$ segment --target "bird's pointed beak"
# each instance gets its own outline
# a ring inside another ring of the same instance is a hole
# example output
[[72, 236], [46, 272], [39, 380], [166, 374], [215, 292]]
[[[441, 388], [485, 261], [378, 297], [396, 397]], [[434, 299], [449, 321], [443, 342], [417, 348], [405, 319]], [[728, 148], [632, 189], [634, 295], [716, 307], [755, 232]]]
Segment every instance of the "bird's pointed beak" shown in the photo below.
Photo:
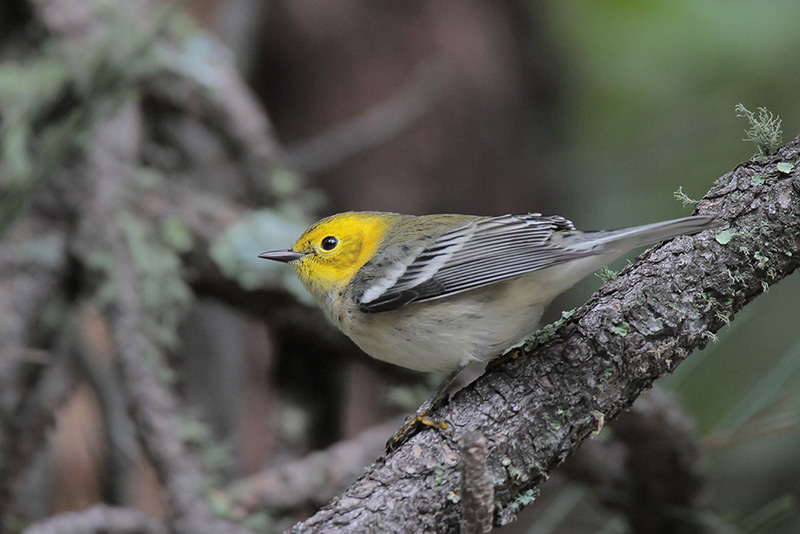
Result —
[[303, 253], [294, 251], [294, 250], [289, 249], [287, 250], [278, 250], [265, 252], [258, 255], [259, 258], [272, 260], [286, 263], [297, 260], [301, 258], [306, 255]]

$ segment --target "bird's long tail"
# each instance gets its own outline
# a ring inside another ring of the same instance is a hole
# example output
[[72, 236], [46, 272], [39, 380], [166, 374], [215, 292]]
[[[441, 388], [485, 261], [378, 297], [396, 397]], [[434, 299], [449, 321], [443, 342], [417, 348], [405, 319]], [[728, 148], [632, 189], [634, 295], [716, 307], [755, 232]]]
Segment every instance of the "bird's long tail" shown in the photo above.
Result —
[[575, 236], [575, 241], [569, 245], [581, 247], [585, 246], [594, 249], [601, 248], [626, 250], [655, 243], [681, 235], [697, 233], [717, 225], [717, 220], [715, 216], [698, 215], [639, 226], [615, 230], [591, 232], [585, 232], [579, 236]]

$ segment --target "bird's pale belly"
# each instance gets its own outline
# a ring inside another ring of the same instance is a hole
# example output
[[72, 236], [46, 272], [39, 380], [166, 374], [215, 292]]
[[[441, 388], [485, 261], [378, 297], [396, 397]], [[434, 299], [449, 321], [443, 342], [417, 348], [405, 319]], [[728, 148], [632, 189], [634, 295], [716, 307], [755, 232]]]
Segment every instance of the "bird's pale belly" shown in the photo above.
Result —
[[378, 359], [420, 371], [450, 371], [459, 364], [487, 361], [501, 354], [504, 350], [535, 331], [546, 303], [539, 303], [531, 296], [536, 293], [520, 286], [520, 279], [499, 283], [505, 288], [487, 287], [432, 301], [410, 304], [393, 311], [370, 314], [352, 310], [361, 317], [356, 321], [345, 318], [341, 326], [343, 331], [368, 354]]

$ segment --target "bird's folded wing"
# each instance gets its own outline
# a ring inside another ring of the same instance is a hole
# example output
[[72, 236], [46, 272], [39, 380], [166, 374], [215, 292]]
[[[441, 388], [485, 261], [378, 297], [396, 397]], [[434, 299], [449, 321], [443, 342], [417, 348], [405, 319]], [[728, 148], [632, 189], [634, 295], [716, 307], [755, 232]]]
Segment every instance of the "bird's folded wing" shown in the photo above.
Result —
[[[361, 311], [371, 313], [393, 310], [411, 302], [418, 302], [440, 298], [559, 264], [572, 259], [597, 253], [590, 249], [565, 247], [553, 233], [576, 231], [571, 222], [561, 217], [544, 217], [538, 214], [508, 215], [475, 219], [444, 234], [417, 253], [394, 261], [392, 266], [382, 270], [382, 275], [369, 281], [361, 294], [356, 296]], [[369, 265], [365, 271], [369, 275]], [[376, 263], [382, 258], [375, 258]]]

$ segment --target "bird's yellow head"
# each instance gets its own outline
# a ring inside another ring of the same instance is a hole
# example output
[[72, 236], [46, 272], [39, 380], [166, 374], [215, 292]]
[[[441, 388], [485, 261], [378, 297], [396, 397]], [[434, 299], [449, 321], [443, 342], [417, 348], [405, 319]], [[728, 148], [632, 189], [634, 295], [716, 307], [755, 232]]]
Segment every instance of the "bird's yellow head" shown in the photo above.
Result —
[[299, 278], [311, 294], [320, 301], [333, 292], [337, 292], [344, 288], [356, 273], [374, 254], [381, 240], [392, 221], [392, 214], [373, 212], [347, 212], [325, 218], [308, 228], [299, 238], [292, 248], [286, 251], [277, 251], [264, 253], [259, 257], [288, 262], [295, 270]]

